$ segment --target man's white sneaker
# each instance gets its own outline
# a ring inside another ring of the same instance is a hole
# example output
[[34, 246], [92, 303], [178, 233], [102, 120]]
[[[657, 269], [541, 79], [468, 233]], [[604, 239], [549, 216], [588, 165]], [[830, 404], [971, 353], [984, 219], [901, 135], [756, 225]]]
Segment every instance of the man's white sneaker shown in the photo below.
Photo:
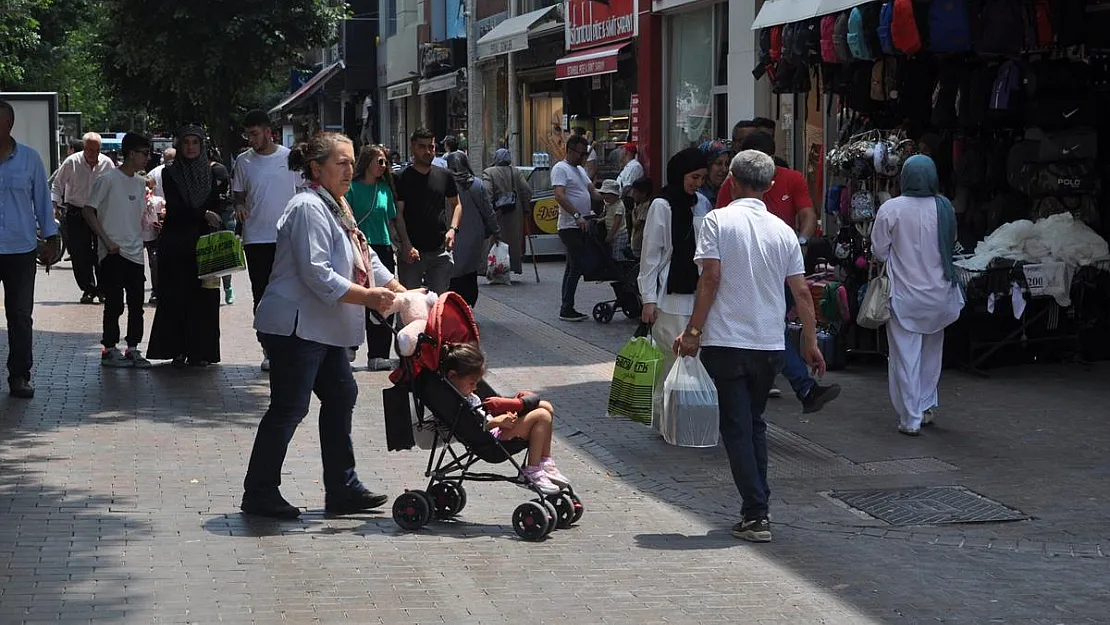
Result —
[[556, 494], [561, 491], [560, 487], [553, 483], [542, 467], [537, 466], [535, 467], [523, 467], [522, 472], [525, 479], [537, 487], [543, 494], [548, 495]]
[[569, 486], [570, 482], [568, 478], [560, 472], [553, 461], [548, 461], [541, 464], [542, 469], [550, 481], [558, 486]]
[[776, 387], [772, 387], [769, 393], [769, 398], [778, 399], [782, 397], [782, 391]]
[[128, 349], [125, 355], [126, 359], [130, 360], [135, 368], [152, 368], [152, 363], [144, 357], [139, 349]]
[[112, 348], [103, 350], [101, 355], [102, 365], [107, 367], [124, 368], [133, 367], [134, 363], [126, 358], [124, 354], [117, 348]]
[[261, 369], [264, 373], [270, 371], [270, 361], [268, 357], [264, 357], [261, 363]]
[[396, 368], [397, 364], [394, 360], [387, 358], [370, 358], [368, 361], [368, 369], [371, 371], [390, 371]]

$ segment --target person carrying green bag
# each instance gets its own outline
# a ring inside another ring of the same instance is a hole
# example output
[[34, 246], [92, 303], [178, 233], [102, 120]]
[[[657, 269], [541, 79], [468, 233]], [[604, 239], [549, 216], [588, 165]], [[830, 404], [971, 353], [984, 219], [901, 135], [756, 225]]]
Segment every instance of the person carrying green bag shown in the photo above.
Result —
[[653, 396], [663, 367], [663, 353], [655, 345], [650, 336], [650, 325], [641, 323], [634, 336], [619, 352], [615, 364], [611, 385], [607, 411], [608, 415], [624, 417], [646, 424], [651, 425], [654, 405]]

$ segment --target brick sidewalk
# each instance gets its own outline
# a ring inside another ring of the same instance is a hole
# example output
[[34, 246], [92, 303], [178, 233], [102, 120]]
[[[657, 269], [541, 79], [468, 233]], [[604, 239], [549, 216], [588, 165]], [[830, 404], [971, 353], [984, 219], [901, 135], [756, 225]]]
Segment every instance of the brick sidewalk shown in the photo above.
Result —
[[[1032, 482], [1030, 501], [1015, 501], [1004, 491], [986, 493], [1030, 512], [1067, 468], [1088, 479], [1097, 437], [1057, 471], [1019, 480], [1013, 459], [1027, 446], [1051, 444], [1053, 433], [1017, 427], [1008, 438], [976, 438], [980, 431], [942, 425], [960, 437], [914, 442], [913, 457], [934, 456], [958, 469], [934, 473], [853, 474], [857, 467], [886, 467], [894, 443], [874, 398], [875, 374], [837, 379], [852, 384], [836, 409], [802, 424], [786, 400], [775, 410], [784, 451], [772, 477], [777, 542], [755, 547], [727, 535], [738, 504], [720, 451], [671, 449], [638, 425], [602, 416], [613, 350], [623, 343], [631, 326], [584, 324], [568, 327], [547, 323], [556, 267], [544, 265], [544, 284], [485, 290], [478, 311], [495, 386], [535, 388], [555, 400], [559, 421], [555, 452], [588, 506], [580, 525], [535, 545], [518, 540], [508, 522], [513, 508], [528, 496], [509, 485], [475, 485], [460, 521], [402, 534], [385, 511], [336, 520], [323, 518], [317, 436], [311, 416], [294, 441], [283, 479], [285, 496], [310, 511], [297, 523], [248, 523], [237, 512], [242, 476], [256, 424], [267, 402], [267, 380], [257, 369], [260, 352], [252, 337], [246, 279], [236, 279], [241, 303], [222, 309], [224, 363], [206, 370], [101, 370], [96, 358], [101, 308], [78, 305], [70, 272], [40, 273], [36, 313], [36, 400], [0, 399], [0, 623], [40, 622], [483, 623], [525, 622], [648, 623], [778, 622], [783, 623], [953, 622], [1100, 623], [1106, 560], [1082, 557], [1054, 558], [1026, 549], [959, 549], [918, 539], [885, 540], [870, 534], [899, 534], [859, 520], [814, 494], [831, 484], [951, 482], [1012, 484], [1014, 494]], [[395, 494], [422, 485], [423, 452], [386, 453], [379, 403], [385, 375], [362, 372], [354, 438], [362, 476], [371, 487]], [[1057, 521], [1017, 524], [1048, 532], [1070, 516], [1084, 539], [1105, 515], [1101, 503], [1083, 498], [1056, 512]], [[1026, 406], [1038, 392], [1027, 390], [999, 405]], [[1094, 425], [1098, 419], [1078, 409], [1069, 427]], [[984, 420], [1014, 418], [1005, 409], [975, 413]], [[791, 471], [819, 471], [830, 475], [791, 479]], [[591, 284], [581, 290], [584, 303], [603, 290]], [[820, 462], [798, 462], [793, 449], [819, 458]], [[1032, 463], [1037, 472], [1060, 456]], [[858, 426], [870, 417], [872, 433]]]

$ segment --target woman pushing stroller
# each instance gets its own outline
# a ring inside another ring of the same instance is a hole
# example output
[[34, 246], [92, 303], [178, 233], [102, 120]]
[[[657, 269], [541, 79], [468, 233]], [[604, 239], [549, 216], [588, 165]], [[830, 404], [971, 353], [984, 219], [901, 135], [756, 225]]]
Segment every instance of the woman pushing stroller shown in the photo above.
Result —
[[493, 437], [501, 441], [520, 439], [528, 442], [528, 464], [522, 468], [522, 476], [545, 494], [556, 494], [571, 483], [558, 469], [551, 455], [552, 426], [554, 409], [551, 404], [530, 393], [520, 393], [514, 398], [493, 397], [483, 401], [475, 393], [486, 372], [485, 355], [476, 343], [445, 344], [440, 367], [452, 385], [485, 420], [484, 427]]

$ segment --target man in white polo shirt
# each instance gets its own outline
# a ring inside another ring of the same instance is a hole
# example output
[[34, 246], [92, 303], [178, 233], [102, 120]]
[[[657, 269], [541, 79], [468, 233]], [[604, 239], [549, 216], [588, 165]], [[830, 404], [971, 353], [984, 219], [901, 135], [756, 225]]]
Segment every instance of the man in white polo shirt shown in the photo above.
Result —
[[731, 529], [735, 537], [755, 542], [771, 541], [768, 504], [766, 424], [762, 417], [773, 381], [783, 365], [785, 347], [784, 324], [786, 303], [782, 286], [785, 281], [798, 303], [797, 310], [803, 324], [802, 358], [821, 376], [826, 367], [816, 339], [815, 313], [804, 279], [804, 262], [795, 232], [767, 209], [760, 198], [772, 183], [776, 169], [771, 156], [750, 149], [737, 154], [729, 165], [734, 199], [728, 206], [709, 212], [700, 231], [694, 260], [702, 269], [696, 292], [694, 310], [685, 332], [676, 339], [674, 350], [681, 356], [694, 356], [701, 350], [701, 360], [717, 388], [720, 417], [720, 430], [742, 503], [742, 520]]

